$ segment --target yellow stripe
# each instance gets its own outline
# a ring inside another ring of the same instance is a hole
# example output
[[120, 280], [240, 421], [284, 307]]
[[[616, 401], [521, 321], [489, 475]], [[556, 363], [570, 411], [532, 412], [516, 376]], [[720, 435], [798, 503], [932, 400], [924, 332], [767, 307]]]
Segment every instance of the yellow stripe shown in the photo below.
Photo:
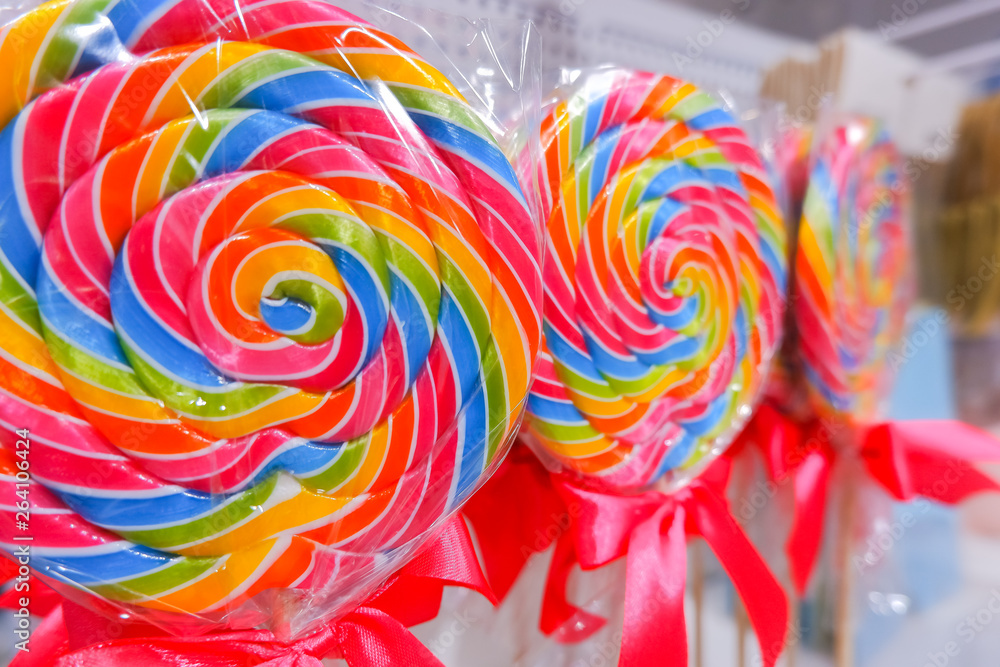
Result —
[[133, 195], [134, 202], [132, 216], [133, 222], [155, 207], [161, 200], [164, 179], [177, 152], [180, 143], [189, 127], [187, 122], [165, 126], [157, 135], [147, 153], [147, 157]]
[[4, 74], [0, 77], [0, 125], [6, 126], [24, 106], [35, 91], [29, 89], [31, 78], [31, 71], [36, 61], [44, 58], [44, 53], [38, 52], [43, 42], [63, 12], [71, 5], [71, 0], [59, 0], [41, 6], [9, 26], [0, 49], [0, 66]]
[[332, 524], [335, 520], [334, 515], [341, 511], [354, 497], [349, 495], [330, 496], [313, 493], [303, 489], [293, 497], [259, 512], [245, 523], [225, 533], [196, 545], [174, 551], [184, 556], [209, 556], [230, 553], [237, 554], [249, 544], [255, 544], [283, 533], [300, 532], [302, 527], [329, 517]]
[[148, 398], [144, 400], [136, 396], [129, 396], [110, 391], [85, 379], [81, 379], [67, 373], [62, 378], [67, 391], [71, 394], [76, 401], [85, 406], [127, 419], [147, 421], [168, 422], [176, 419], [174, 415], [166, 410], [157, 402]]

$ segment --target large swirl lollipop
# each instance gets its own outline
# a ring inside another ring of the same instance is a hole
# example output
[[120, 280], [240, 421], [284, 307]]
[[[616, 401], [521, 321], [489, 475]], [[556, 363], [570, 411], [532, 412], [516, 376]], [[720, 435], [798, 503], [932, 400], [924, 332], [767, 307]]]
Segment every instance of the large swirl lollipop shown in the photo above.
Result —
[[576, 94], [552, 108], [542, 123], [543, 161], [537, 167], [547, 220], [544, 324], [545, 351], [528, 402], [527, 430], [545, 457], [613, 488], [646, 485], [673, 473], [667, 481], [680, 483], [693, 473], [690, 467], [722, 449], [747, 416], [778, 338], [781, 324], [785, 264], [784, 233], [780, 215], [761, 161], [734, 119], [708, 95], [684, 81], [642, 73], [611, 71], [588, 77]]
[[798, 336], [799, 369], [813, 397], [814, 408], [822, 415], [847, 414], [863, 423], [876, 416], [893, 378], [887, 363], [890, 350], [901, 337], [914, 290], [908, 262], [909, 253], [907, 223], [909, 195], [904, 162], [885, 129], [872, 119], [855, 118], [835, 125], [816, 148], [797, 237], [795, 257], [793, 310]]
[[[492, 470], [517, 426], [539, 342], [541, 289], [536, 234], [513, 170], [482, 122], [443, 75], [391, 36], [328, 4], [299, 0], [223, 1], [65, 0], [44, 5], [4, 28], [0, 50], [0, 198], [0, 424], [5, 448], [1, 492], [13, 498], [17, 432], [29, 431], [34, 513], [34, 566], [42, 575], [113, 600], [158, 610], [205, 614], [213, 620], [263, 590], [292, 587], [309, 593], [309, 604], [351, 599], [363, 584], [383, 577]], [[13, 515], [4, 511], [4, 544], [12, 550]]]

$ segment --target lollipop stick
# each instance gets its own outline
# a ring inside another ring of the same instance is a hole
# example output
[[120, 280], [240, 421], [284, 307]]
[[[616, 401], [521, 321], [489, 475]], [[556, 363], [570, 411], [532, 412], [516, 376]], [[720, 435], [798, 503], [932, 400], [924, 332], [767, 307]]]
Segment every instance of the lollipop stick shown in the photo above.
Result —
[[791, 637], [795, 640], [789, 642], [785, 651], [787, 667], [795, 667], [797, 660], [797, 652], [799, 647], [801, 634], [800, 621], [800, 600], [794, 592], [789, 592], [789, 615], [790, 627], [795, 632]]
[[854, 648], [852, 602], [853, 598], [854, 576], [851, 560], [853, 528], [856, 499], [856, 489], [852, 481], [852, 477], [849, 473], [845, 478], [838, 527], [839, 538], [837, 544], [839, 551], [837, 561], [840, 566], [840, 586], [838, 587], [835, 626], [835, 667], [850, 667], [853, 663]]
[[700, 542], [694, 542], [691, 546], [691, 587], [694, 604], [694, 630], [693, 651], [695, 667], [703, 667], [703, 613], [704, 591], [704, 566], [702, 558], [703, 553]]
[[737, 633], [738, 667], [746, 667], [746, 640], [748, 633], [748, 621], [746, 611], [741, 600], [737, 598], [735, 604], [735, 613], [737, 625]]

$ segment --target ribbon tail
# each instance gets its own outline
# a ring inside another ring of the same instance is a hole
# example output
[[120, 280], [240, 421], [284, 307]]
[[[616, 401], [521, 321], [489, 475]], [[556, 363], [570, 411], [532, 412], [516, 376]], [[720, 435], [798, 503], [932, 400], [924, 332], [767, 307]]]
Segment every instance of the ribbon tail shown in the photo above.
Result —
[[795, 501], [793, 522], [785, 545], [792, 581], [798, 595], [803, 597], [807, 588], [818, 556], [823, 530], [831, 465], [829, 458], [819, 451], [813, 451], [808, 454], [794, 474], [793, 483]]
[[795, 464], [795, 453], [802, 439], [801, 433], [796, 425], [772, 406], [765, 404], [759, 408], [752, 421], [754, 442], [762, 454], [769, 473], [774, 481], [788, 476]]
[[475, 532], [488, 581], [497, 598], [503, 600], [516, 581], [531, 555], [545, 551], [556, 537], [547, 530], [555, 518], [562, 517], [566, 511], [562, 501], [554, 489], [548, 473], [524, 444], [516, 443], [499, 470], [471, 497], [462, 510]]
[[862, 452], [865, 464], [870, 474], [897, 500], [908, 501], [919, 495], [948, 504], [955, 504], [974, 494], [987, 491], [1000, 491], [1000, 485], [990, 477], [974, 467], [976, 463], [1000, 461], [1000, 441], [985, 432], [959, 422], [944, 420], [889, 422], [876, 426], [869, 432]]
[[380, 610], [369, 607], [360, 607], [340, 621], [337, 628], [339, 651], [350, 667], [442, 667], [440, 660], [427, 648], [399, 621]]
[[746, 607], [750, 621], [756, 632], [765, 667], [773, 667], [783, 649], [788, 619], [787, 599], [780, 585], [748, 538], [731, 515], [724, 501], [715, 493], [702, 486], [696, 485], [692, 489], [694, 501], [690, 509], [699, 532], [709, 545], [730, 577]]
[[[685, 509], [677, 506], [672, 517], [663, 518], [660, 512], [637, 527], [628, 549], [625, 611], [619, 667], [643, 667], [647, 665], [661, 665], [667, 667], [688, 667], [688, 650], [684, 603], [684, 595], [687, 572]], [[671, 523], [663, 534], [664, 526], [667, 521]]]
[[574, 565], [578, 562], [576, 549], [572, 536], [566, 532], [557, 541], [546, 581], [541, 608], [539, 627], [542, 633], [562, 643], [577, 643], [591, 636], [605, 624], [606, 620], [577, 607], [569, 602], [566, 595], [569, 576]]
[[463, 587], [478, 592], [495, 605], [496, 600], [479, 563], [468, 529], [460, 516], [453, 516], [433, 541], [363, 604], [381, 610], [408, 627], [429, 621], [436, 617], [440, 610], [444, 587], [449, 586]]
[[57, 605], [51, 611], [35, 629], [27, 646], [30, 651], [19, 651], [10, 663], [10, 667], [50, 667], [67, 652], [68, 636], [61, 605]]

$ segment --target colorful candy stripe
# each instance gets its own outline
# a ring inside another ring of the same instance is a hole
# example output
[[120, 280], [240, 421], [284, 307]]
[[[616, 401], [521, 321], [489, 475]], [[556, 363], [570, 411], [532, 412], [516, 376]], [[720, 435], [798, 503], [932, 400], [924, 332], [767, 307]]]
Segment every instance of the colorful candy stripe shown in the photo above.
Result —
[[902, 335], [906, 312], [914, 296], [909, 264], [908, 226], [909, 191], [902, 158], [883, 127], [870, 119], [856, 118], [837, 125], [816, 148], [803, 208], [795, 257], [794, 289], [796, 294], [794, 313], [799, 341], [797, 352], [802, 373], [820, 414], [845, 413], [863, 421], [874, 417], [887, 396], [891, 375], [887, 366], [888, 353]]
[[777, 341], [781, 322], [785, 265], [784, 230], [762, 163], [733, 118], [708, 95], [683, 81], [641, 73], [609, 72], [589, 77], [571, 98], [554, 106], [542, 122], [543, 160], [534, 172], [541, 183], [547, 220], [544, 317], [545, 351], [528, 403], [527, 427], [543, 453], [575, 471], [610, 485], [626, 487], [650, 484], [672, 471], [684, 470], [725, 444], [747, 415]]
[[[167, 3], [84, 1], [46, 5], [9, 26], [0, 53], [14, 70], [47, 72], [8, 107], [0, 143], [0, 435], [10, 451], [21, 428], [30, 431], [33, 480], [42, 484], [35, 511], [52, 515], [55, 525], [32, 562], [42, 575], [113, 600], [167, 612], [206, 613], [212, 621], [269, 587], [319, 587], [333, 599], [351, 600], [359, 585], [381, 578], [440, 520], [460, 504], [494, 467], [518, 424], [540, 338], [540, 248], [517, 177], [486, 128], [443, 76], [397, 41], [328, 4], [297, 1], [249, 3], [241, 8], [253, 35], [193, 19], [208, 8], [202, 0]], [[42, 24], [64, 45], [13, 39]], [[286, 30], [296, 34], [282, 43], [318, 58], [270, 46]], [[10, 459], [0, 485], [12, 483]]]

